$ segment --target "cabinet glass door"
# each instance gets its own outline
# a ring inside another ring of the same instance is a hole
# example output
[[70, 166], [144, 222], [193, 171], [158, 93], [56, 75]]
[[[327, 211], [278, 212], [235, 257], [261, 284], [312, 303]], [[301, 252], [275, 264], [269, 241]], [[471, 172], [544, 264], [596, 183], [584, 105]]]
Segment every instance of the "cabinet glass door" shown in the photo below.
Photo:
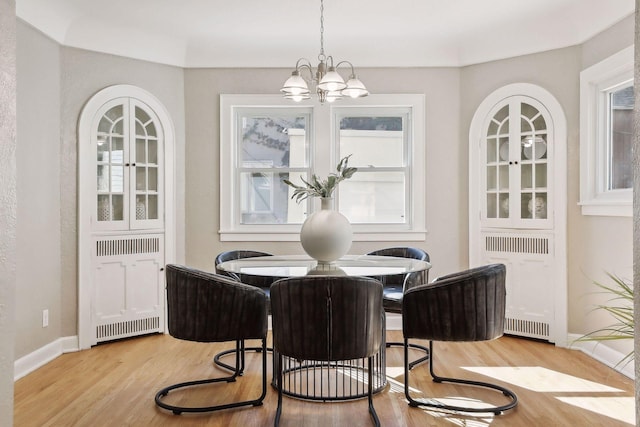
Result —
[[106, 104], [101, 108], [95, 136], [97, 188], [96, 195], [95, 228], [101, 230], [148, 229], [162, 227], [163, 215], [162, 211], [163, 201], [162, 188], [163, 178], [162, 167], [163, 151], [162, 130], [157, 117], [146, 105], [130, 98], [118, 98]]
[[494, 108], [487, 123], [484, 143], [486, 156], [484, 167], [485, 189], [483, 215], [487, 225], [531, 228], [544, 227], [548, 217], [549, 187], [549, 145], [546, 112], [542, 106], [534, 100], [526, 97], [512, 97]]
[[127, 118], [125, 112], [125, 106], [121, 103], [109, 108], [101, 118], [98, 125], [96, 142], [97, 156], [97, 208], [96, 217], [98, 222], [110, 222], [117, 221], [121, 223], [125, 221], [125, 188], [127, 179], [125, 175], [126, 139], [125, 130], [127, 126]]

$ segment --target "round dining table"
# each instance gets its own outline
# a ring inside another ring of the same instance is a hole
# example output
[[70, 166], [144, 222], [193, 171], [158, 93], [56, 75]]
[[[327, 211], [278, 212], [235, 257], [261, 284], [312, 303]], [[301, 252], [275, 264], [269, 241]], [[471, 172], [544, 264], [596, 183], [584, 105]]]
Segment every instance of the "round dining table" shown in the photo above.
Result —
[[[410, 273], [421, 273], [425, 279], [431, 266], [429, 262], [408, 258], [371, 255], [346, 255], [331, 264], [323, 264], [305, 255], [275, 255], [236, 259], [217, 264], [217, 269], [237, 277], [242, 281], [267, 287], [278, 279], [311, 275], [342, 276], [361, 276], [379, 278], [386, 276], [400, 275], [404, 276]], [[283, 394], [303, 399], [324, 401], [357, 399], [368, 396], [364, 382], [366, 358], [361, 360], [344, 361], [339, 364], [311, 361], [285, 360], [284, 374], [289, 376], [289, 380], [283, 382]], [[386, 371], [385, 339], [375, 357], [373, 367], [373, 393], [379, 392], [387, 386]], [[330, 386], [331, 382], [336, 384], [335, 389]]]

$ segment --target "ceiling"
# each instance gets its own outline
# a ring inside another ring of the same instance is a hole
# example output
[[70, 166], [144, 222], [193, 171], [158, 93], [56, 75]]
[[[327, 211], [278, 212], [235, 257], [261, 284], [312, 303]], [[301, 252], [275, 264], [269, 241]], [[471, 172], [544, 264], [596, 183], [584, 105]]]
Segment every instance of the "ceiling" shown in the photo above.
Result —
[[[320, 51], [320, 0], [16, 0], [17, 16], [63, 45], [186, 67], [293, 67], [300, 56], [314, 61]], [[462, 66], [579, 44], [633, 13], [635, 0], [325, 0], [324, 23], [324, 52], [339, 61], [347, 59], [358, 67]]]

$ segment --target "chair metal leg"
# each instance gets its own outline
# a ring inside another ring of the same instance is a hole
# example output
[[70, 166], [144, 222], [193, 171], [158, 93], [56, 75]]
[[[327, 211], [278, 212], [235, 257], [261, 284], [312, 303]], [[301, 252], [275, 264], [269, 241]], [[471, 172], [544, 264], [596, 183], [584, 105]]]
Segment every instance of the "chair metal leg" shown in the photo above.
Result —
[[436, 375], [433, 369], [433, 342], [429, 341], [429, 350], [431, 357], [429, 361], [429, 370], [434, 382], [440, 383], [445, 382], [476, 386], [493, 389], [501, 392], [510, 399], [509, 403], [499, 406], [492, 406], [479, 408], [450, 405], [439, 403], [419, 401], [411, 397], [410, 393], [409, 378], [408, 347], [408, 339], [404, 339], [404, 353], [405, 395], [411, 407], [416, 407], [423, 406], [454, 411], [478, 413], [484, 413], [489, 412], [499, 416], [505, 411], [513, 408], [518, 404], [518, 399], [515, 393], [504, 387], [495, 384], [484, 382], [453, 378], [443, 377]]
[[[217, 366], [221, 367], [230, 371], [234, 371], [237, 369], [235, 367], [222, 361], [221, 358], [230, 354], [234, 354], [238, 351], [238, 347], [226, 350], [225, 350], [215, 355], [213, 361]], [[243, 340], [241, 345], [242, 357], [242, 365], [238, 375], [242, 375], [244, 370], [244, 360], [245, 352], [249, 351], [262, 352], [262, 347], [245, 347]], [[267, 347], [267, 352], [272, 351], [272, 348]]]
[[369, 411], [373, 419], [375, 427], [380, 427], [380, 422], [377, 414], [375, 409], [373, 405], [373, 358], [371, 355], [368, 359], [368, 399]]
[[274, 352], [274, 359], [277, 358], [276, 363], [277, 382], [278, 396], [277, 409], [274, 421], [274, 426], [278, 427], [279, 425], [282, 409], [282, 390], [283, 386], [282, 381], [282, 356], [278, 353]]
[[[413, 369], [418, 364], [428, 361], [430, 356], [429, 349], [422, 345], [414, 343], [409, 343], [409, 347], [421, 351], [422, 351], [426, 354], [409, 363], [409, 370]], [[404, 342], [386, 342], [386, 348], [395, 347], [399, 346], [400, 347], [404, 347]]]
[[240, 341], [236, 341], [236, 368], [233, 369], [233, 375], [226, 377], [214, 378], [184, 382], [165, 387], [156, 393], [155, 398], [155, 404], [160, 407], [171, 411], [176, 415], [186, 412], [193, 413], [210, 412], [219, 410], [251, 405], [256, 406], [261, 406], [266, 395], [267, 360], [266, 351], [266, 338], [262, 338], [262, 391], [260, 396], [256, 399], [213, 406], [201, 407], [186, 407], [170, 405], [162, 401], [162, 398], [166, 396], [169, 392], [176, 389], [199, 385], [221, 382], [234, 382], [241, 372], [240, 369], [245, 367], [242, 359], [242, 345]]

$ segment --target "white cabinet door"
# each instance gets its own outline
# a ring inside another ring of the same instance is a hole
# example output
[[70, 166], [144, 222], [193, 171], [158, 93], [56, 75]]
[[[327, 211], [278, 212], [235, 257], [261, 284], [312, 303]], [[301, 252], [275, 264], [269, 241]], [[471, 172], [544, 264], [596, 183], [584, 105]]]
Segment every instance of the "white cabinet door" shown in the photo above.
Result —
[[140, 235], [124, 237], [95, 236], [94, 244], [95, 252], [93, 258], [94, 307], [92, 322], [96, 339], [94, 343], [154, 332], [163, 332], [164, 322], [164, 252], [162, 235]]

